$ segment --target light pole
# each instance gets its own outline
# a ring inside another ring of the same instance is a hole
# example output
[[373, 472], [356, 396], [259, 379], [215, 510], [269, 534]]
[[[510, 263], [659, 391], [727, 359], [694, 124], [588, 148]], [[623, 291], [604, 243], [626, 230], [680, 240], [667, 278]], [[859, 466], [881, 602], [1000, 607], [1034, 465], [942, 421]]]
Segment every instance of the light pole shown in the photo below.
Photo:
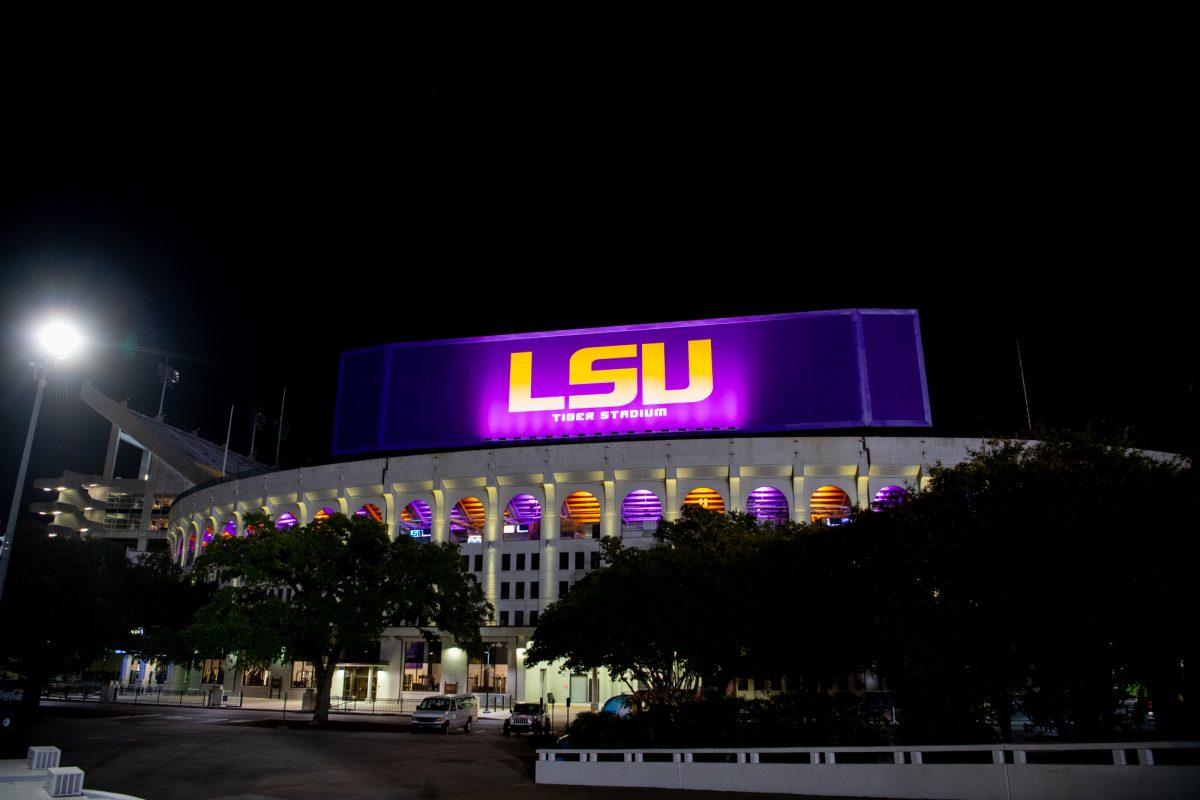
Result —
[[39, 330], [37, 337], [39, 345], [50, 357], [49, 364], [37, 363], [35, 375], [38, 381], [31, 418], [18, 473], [11, 509], [6, 525], [4, 537], [0, 544], [0, 601], [2, 601], [6, 576], [9, 562], [15, 525], [19, 512], [22, 494], [42, 399], [47, 381], [47, 374], [50, 367], [66, 358], [80, 346], [83, 338], [76, 329], [64, 321], [56, 320], [48, 323]]

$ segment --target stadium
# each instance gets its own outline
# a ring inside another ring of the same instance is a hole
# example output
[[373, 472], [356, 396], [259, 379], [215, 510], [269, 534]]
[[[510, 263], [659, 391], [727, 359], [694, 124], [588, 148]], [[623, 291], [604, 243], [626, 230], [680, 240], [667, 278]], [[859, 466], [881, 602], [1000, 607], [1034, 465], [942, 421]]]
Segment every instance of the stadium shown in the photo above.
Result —
[[[495, 609], [495, 618], [482, 630], [487, 652], [472, 658], [448, 638], [431, 645], [417, 628], [388, 628], [376, 648], [338, 666], [331, 691], [343, 703], [418, 699], [432, 693], [476, 692], [486, 704], [549, 699], [593, 706], [626, 687], [601, 671], [572, 675], [545, 664], [525, 668], [523, 657], [542, 613], [599, 563], [600, 538], [615, 535], [631, 546], [648, 546], [659, 520], [673, 520], [686, 505], [750, 513], [765, 523], [786, 520], [837, 525], [852, 512], [901, 502], [928, 482], [932, 466], [958, 464], [982, 440], [925, 436], [931, 420], [917, 314], [909, 310], [846, 310], [383, 345], [342, 354], [330, 463], [275, 471], [135, 411], [85, 385], [83, 398], [114, 425], [105, 476], [71, 475], [37, 484], [60, 493], [56, 503], [34, 505], [63, 528], [138, 539], [137, 551], [165, 546], [186, 569], [215, 537], [246, 535], [245, 516], [264, 511], [284, 528], [335, 513], [368, 515], [385, 525], [389, 536], [455, 543]], [[299, 703], [313, 684], [312, 666], [301, 662], [245, 670], [226, 660], [212, 660], [196, 671], [126, 658], [120, 668], [121, 683], [195, 688], [218, 683], [247, 697], [286, 697]], [[138, 479], [114, 479], [111, 466], [122, 442], [144, 450]], [[738, 691], [750, 693], [771, 689], [769, 676], [739, 682]], [[853, 688], [873, 688], [871, 675], [846, 676]], [[113, 531], [111, 521], [122, 519], [138, 533]], [[113, 497], [133, 498], [121, 518]]]

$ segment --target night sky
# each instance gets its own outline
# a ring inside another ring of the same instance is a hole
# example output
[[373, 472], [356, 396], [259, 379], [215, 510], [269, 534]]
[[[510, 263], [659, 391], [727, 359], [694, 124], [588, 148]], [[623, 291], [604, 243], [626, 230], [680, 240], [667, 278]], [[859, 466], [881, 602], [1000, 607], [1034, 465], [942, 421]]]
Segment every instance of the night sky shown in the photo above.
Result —
[[[39, 105], [0, 185], [0, 411], [0, 514], [5, 517], [33, 397], [29, 332], [34, 320], [53, 309], [77, 316], [95, 342], [47, 391], [30, 477], [101, 469], [108, 426], [77, 398], [82, 378], [151, 415], [158, 406], [157, 352], [170, 352], [183, 381], [166, 396], [167, 421], [220, 442], [234, 404], [233, 449], [248, 452], [252, 408], [274, 421], [288, 386], [284, 466], [328, 461], [338, 353], [344, 349], [390, 341], [848, 307], [916, 307], [921, 315], [935, 434], [1010, 435], [1026, 428], [1015, 344], [1021, 338], [1035, 427], [1055, 429], [1091, 427], [1150, 448], [1195, 452], [1196, 374], [1193, 292], [1179, 278], [1175, 242], [1184, 212], [1163, 193], [1170, 126], [1133, 86], [1114, 80], [1070, 89], [1026, 73], [836, 75], [758, 77], [668, 72], [652, 80], [558, 74], [550, 69], [535, 75], [402, 82], [256, 81], [188, 74], [169, 96], [152, 82], [101, 101], [87, 87]], [[259, 460], [274, 460], [272, 426], [259, 438]]]

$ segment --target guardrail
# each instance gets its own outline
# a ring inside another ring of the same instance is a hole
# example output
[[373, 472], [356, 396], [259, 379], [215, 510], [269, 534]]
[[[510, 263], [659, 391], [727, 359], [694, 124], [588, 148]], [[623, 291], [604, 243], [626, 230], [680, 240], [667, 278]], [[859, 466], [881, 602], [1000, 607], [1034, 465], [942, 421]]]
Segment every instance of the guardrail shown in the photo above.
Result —
[[633, 787], [806, 794], [845, 797], [916, 798], [971, 800], [1046, 800], [1065, 796], [1106, 800], [1131, 797], [1151, 797], [1169, 800], [1200, 797], [1200, 742], [1130, 742], [1082, 744], [873, 747], [537, 750], [536, 782], [547, 784]]

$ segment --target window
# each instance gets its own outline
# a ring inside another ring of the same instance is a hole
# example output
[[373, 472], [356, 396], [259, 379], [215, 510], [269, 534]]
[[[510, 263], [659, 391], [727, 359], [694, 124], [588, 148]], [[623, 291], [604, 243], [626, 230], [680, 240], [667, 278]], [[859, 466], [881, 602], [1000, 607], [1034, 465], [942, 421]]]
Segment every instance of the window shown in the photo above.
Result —
[[516, 610], [514, 613], [514, 626], [524, 626], [524, 610]]
[[535, 552], [531, 555], [530, 564], [530, 569], [535, 571], [540, 570], [540, 554]]
[[482, 555], [478, 554], [474, 556], [474, 572], [482, 572]]
[[517, 582], [515, 585], [516, 595], [516, 599], [525, 599], [525, 589], [526, 587], [524, 582]]
[[590, 555], [590, 568], [595, 569], [599, 568], [601, 563], [601, 552], [592, 552]]
[[[508, 659], [508, 645], [504, 643], [486, 643], [486, 653], [484, 659], [471, 658], [468, 663], [467, 687], [469, 692], [484, 692], [505, 693], [507, 689]], [[507, 624], [505, 612], [502, 612], [502, 624]]]
[[523, 571], [525, 568], [525, 553], [520, 553], [516, 555], [516, 571]]
[[224, 675], [223, 670], [224, 658], [217, 659], [207, 659], [203, 661], [201, 672], [202, 683], [212, 684], [215, 683], [224, 683]]
[[530, 583], [529, 596], [532, 599], [537, 599], [539, 596], [539, 584], [536, 580]]
[[500, 598], [504, 600], [510, 599], [510, 584], [507, 582], [502, 582], [500, 585]]
[[469, 556], [463, 554], [462, 559], [462, 567], [464, 571], [470, 571]]
[[506, 609], [499, 612], [499, 625], [504, 626], [508, 626], [509, 622], [509, 613]]
[[561, 552], [559, 560], [559, 568], [564, 570], [569, 568], [569, 563], [570, 554], [566, 552]]
[[559, 598], [560, 600], [565, 598], [569, 590], [569, 581], [559, 581]]
[[291, 687], [295, 688], [316, 688], [313, 663], [306, 661], [294, 661], [292, 667]]
[[529, 626], [536, 626], [538, 618], [538, 610], [531, 610], [529, 617]]
[[581, 551], [576, 551], [574, 561], [574, 567], [576, 570], [580, 570], [584, 569], [584, 556], [585, 554]]
[[503, 554], [501, 557], [501, 571], [509, 571], [511, 567], [511, 554]]
[[249, 687], [261, 687], [269, 685], [270, 677], [270, 672], [268, 668], [250, 668], [243, 671], [243, 685]]
[[409, 640], [404, 643], [405, 659], [402, 687], [404, 691], [426, 691], [435, 692], [439, 690], [441, 665], [441, 643], [436, 641], [430, 644], [422, 640]]

